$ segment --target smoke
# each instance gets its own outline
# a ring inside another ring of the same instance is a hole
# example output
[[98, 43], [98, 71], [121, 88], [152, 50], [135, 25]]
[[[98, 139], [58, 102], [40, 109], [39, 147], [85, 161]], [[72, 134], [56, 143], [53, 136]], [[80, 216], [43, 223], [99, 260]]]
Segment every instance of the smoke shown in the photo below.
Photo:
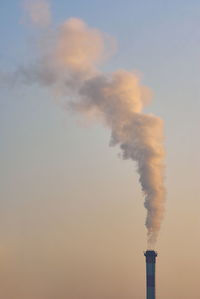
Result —
[[124, 159], [130, 159], [137, 162], [137, 167], [143, 192], [145, 197], [145, 201], [144, 205], [147, 210], [146, 226], [148, 231], [148, 247], [154, 246], [159, 232], [164, 210], [165, 190], [163, 182], [163, 171], [164, 167], [163, 163], [164, 155], [164, 151], [162, 143], [163, 139], [163, 123], [161, 119], [152, 115], [143, 114], [142, 110], [147, 100], [151, 95], [148, 89], [140, 84], [139, 78], [133, 73], [121, 70], [108, 75], [100, 74], [84, 82], [79, 91], [80, 98], [78, 103], [73, 104], [73, 108], [78, 111], [86, 113], [93, 112], [101, 115], [101, 116], [111, 130], [111, 146], [119, 145]]
[[151, 114], [143, 114], [143, 107], [150, 103], [151, 95], [151, 91], [140, 83], [140, 78], [135, 73], [124, 70], [119, 70], [112, 73], [103, 73], [98, 70], [98, 65], [107, 58], [114, 48], [114, 43], [112, 39], [99, 31], [99, 30], [88, 27], [82, 20], [75, 18], [71, 18], [65, 22], [58, 28], [47, 33], [43, 38], [39, 62], [31, 67], [19, 69], [17, 78], [21, 77], [28, 83], [37, 82], [42, 85], [50, 86], [54, 89], [58, 90], [65, 96], [68, 107], [74, 111], [88, 115], [93, 114], [102, 120], [111, 130], [111, 137], [110, 146], [118, 145], [121, 150], [123, 159], [129, 159], [136, 162], [139, 179], [145, 199], [144, 205], [147, 210], [146, 225], [148, 236], [148, 242], [149, 246], [154, 246], [159, 232], [164, 212], [165, 190], [163, 179], [164, 166], [163, 163], [164, 158], [163, 137], [163, 121], [159, 118]]

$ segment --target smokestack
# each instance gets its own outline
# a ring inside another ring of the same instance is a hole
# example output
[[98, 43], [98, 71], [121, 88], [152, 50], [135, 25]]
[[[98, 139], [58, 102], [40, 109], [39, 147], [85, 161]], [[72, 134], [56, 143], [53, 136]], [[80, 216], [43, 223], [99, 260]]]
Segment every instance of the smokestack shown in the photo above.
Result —
[[155, 289], [155, 267], [157, 254], [158, 253], [153, 250], [147, 250], [144, 254], [146, 258], [146, 299], [154, 299], [156, 298]]

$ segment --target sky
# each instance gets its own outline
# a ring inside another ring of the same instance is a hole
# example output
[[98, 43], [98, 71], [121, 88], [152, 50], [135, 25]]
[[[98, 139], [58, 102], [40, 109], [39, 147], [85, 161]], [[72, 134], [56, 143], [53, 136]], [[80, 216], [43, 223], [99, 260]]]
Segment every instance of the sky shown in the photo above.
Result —
[[[76, 299], [145, 298], [145, 260], [142, 252], [146, 249], [146, 232], [145, 223], [146, 211], [143, 205], [144, 200], [135, 163], [130, 160], [122, 160], [119, 147], [109, 147], [110, 131], [105, 124], [69, 111], [56, 93], [46, 86], [33, 82], [27, 84], [16, 79], [17, 83], [8, 85], [0, 82], [0, 135], [1, 139], [0, 156], [0, 297], [6, 299]], [[144, 111], [161, 117], [164, 122], [164, 127], [166, 158], [165, 183], [167, 191], [166, 210], [156, 246], [158, 253], [156, 273], [157, 291], [157, 298], [189, 299], [199, 299], [200, 252], [200, 236], [198, 232], [200, 225], [200, 190], [198, 177], [200, 166], [199, 116], [200, 106], [200, 1], [175, 1], [84, 0], [40, 2], [47, 5], [45, 12], [41, 9], [41, 18], [30, 18], [30, 2], [2, 0], [0, 4], [0, 72], [13, 72], [22, 65], [29, 65], [36, 60], [46, 26], [52, 22], [56, 27], [72, 17], [83, 20], [89, 27], [96, 28], [111, 37], [114, 45], [113, 53], [99, 68], [105, 72], [112, 72], [118, 69], [132, 70], [140, 75], [142, 84], [149, 87], [153, 94], [153, 101]]]

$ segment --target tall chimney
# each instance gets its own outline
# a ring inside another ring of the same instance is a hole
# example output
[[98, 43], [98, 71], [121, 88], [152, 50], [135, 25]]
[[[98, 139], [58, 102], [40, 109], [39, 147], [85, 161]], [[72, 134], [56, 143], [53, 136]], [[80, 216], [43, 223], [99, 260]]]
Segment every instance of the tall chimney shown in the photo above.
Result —
[[146, 258], [146, 298], [149, 299], [154, 299], [156, 298], [155, 289], [155, 267], [157, 254], [158, 253], [153, 250], [147, 250], [144, 254]]

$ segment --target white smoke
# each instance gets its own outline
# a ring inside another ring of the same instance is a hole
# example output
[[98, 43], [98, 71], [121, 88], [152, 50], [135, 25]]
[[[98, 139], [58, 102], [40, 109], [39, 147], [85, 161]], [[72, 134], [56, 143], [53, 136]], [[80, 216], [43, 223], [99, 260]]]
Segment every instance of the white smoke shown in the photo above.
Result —
[[148, 94], [148, 90], [140, 85], [139, 79], [135, 74], [121, 70], [107, 76], [101, 74], [84, 82], [79, 91], [80, 98], [79, 102], [73, 105], [76, 110], [87, 113], [93, 111], [101, 114], [106, 123], [111, 128], [111, 146], [120, 145], [124, 159], [130, 159], [137, 162], [137, 167], [143, 192], [145, 197], [145, 207], [147, 211], [146, 225], [148, 232], [148, 246], [154, 246], [160, 227], [163, 216], [164, 210], [165, 190], [163, 182], [163, 171], [164, 167], [163, 163], [164, 155], [164, 151], [162, 143], [163, 139], [163, 123], [161, 119], [152, 115], [143, 114], [142, 110]]
[[165, 189], [163, 181], [164, 159], [163, 136], [163, 123], [161, 119], [151, 114], [145, 114], [141, 111], [151, 97], [151, 91], [146, 87], [141, 85], [139, 77], [134, 73], [123, 70], [119, 70], [110, 74], [105, 74], [99, 71], [97, 67], [107, 55], [107, 45], [113, 45], [112, 40], [96, 29], [90, 28], [80, 19], [72, 18], [62, 24], [58, 29], [56, 29], [43, 38], [43, 48], [39, 62], [32, 67], [18, 70], [18, 78], [21, 77], [29, 83], [36, 81], [43, 85], [47, 85], [60, 90], [66, 97], [72, 94], [74, 100], [70, 100], [70, 107], [75, 111], [82, 113], [88, 114], [92, 113], [100, 116], [111, 130], [111, 146], [119, 145], [124, 159], [130, 159], [136, 162], [140, 181], [145, 199], [144, 205], [147, 210], [146, 226], [148, 233], [148, 242], [149, 246], [154, 246], [159, 232], [164, 211]]

